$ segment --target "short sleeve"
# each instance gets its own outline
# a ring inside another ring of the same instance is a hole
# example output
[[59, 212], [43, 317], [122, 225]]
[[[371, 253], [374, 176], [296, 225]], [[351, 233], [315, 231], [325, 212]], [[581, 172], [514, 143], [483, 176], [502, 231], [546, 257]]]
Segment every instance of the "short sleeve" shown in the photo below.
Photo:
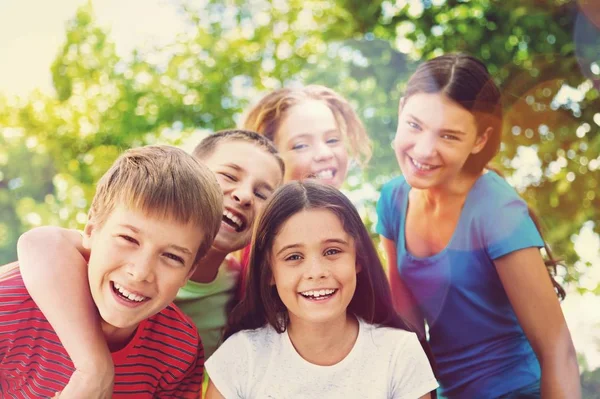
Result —
[[202, 386], [204, 375], [204, 351], [200, 342], [197, 350], [196, 357], [179, 381], [179, 382], [173, 385], [172, 389], [162, 391], [157, 393], [156, 397], [161, 398], [172, 398], [195, 399], [201, 398]]
[[225, 399], [242, 399], [247, 398], [246, 387], [251, 365], [249, 359], [248, 341], [242, 332], [234, 334], [225, 341], [206, 362], [206, 369], [210, 379], [219, 392], [223, 395]]
[[396, 203], [394, 190], [394, 186], [391, 182], [386, 184], [382, 187], [380, 196], [376, 207], [378, 220], [376, 226], [376, 232], [389, 240], [396, 241], [398, 236], [398, 228], [397, 223], [392, 222], [397, 218], [392, 217], [398, 213]]
[[436, 389], [438, 385], [428, 359], [415, 333], [411, 333], [408, 337], [398, 344], [394, 357], [395, 361], [393, 365], [392, 376], [391, 398], [396, 399], [411, 399], [418, 398]]
[[495, 259], [512, 252], [522, 249], [532, 247], [543, 247], [544, 243], [538, 230], [529, 214], [528, 208], [526, 204], [521, 198], [517, 197], [507, 201], [496, 210], [484, 216], [484, 240], [487, 251], [491, 259]]

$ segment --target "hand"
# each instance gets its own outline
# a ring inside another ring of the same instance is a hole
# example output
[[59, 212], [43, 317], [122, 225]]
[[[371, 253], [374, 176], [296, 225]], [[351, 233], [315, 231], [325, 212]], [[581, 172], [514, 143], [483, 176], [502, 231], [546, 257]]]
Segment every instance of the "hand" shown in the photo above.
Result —
[[76, 369], [72, 375], [68, 383], [61, 392], [57, 392], [54, 398], [67, 399], [78, 399], [82, 398], [97, 399], [108, 399], [112, 398], [114, 377], [114, 368], [111, 362], [110, 367], [103, 370], [89, 370]]

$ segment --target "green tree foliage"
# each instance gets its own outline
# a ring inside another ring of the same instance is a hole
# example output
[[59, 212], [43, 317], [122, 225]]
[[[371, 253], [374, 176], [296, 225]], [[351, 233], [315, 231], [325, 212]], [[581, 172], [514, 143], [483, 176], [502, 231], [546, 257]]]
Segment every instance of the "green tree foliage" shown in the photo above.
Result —
[[[177, 5], [186, 19], [186, 32], [169, 45], [146, 52], [135, 52], [124, 60], [117, 55], [109, 34], [95, 22], [91, 5], [81, 7], [67, 26], [65, 41], [52, 66], [55, 95], [33, 93], [23, 104], [0, 99], [0, 263], [15, 259], [15, 240], [22, 231], [43, 223], [82, 228], [96, 180], [124, 148], [163, 141], [177, 145], [204, 132], [236, 126], [246, 107], [270, 89], [299, 82], [326, 84], [350, 98], [374, 139], [374, 157], [368, 169], [351, 177], [348, 186], [357, 202], [364, 204], [363, 217], [372, 225], [377, 191], [381, 184], [399, 171], [389, 144], [396, 129], [397, 105], [407, 78], [420, 61], [446, 52], [464, 51], [483, 58], [504, 92], [506, 120], [502, 153], [496, 160], [543, 219], [547, 239], [569, 265], [577, 261], [572, 239], [586, 220], [598, 221], [600, 169], [600, 112], [598, 88], [600, 73], [600, 25], [591, 12], [590, 0], [478, 0], [366, 1], [350, 0], [240, 0], [198, 2], [183, 1]], [[528, 154], [538, 159], [538, 164], [527, 170], [521, 161]], [[570, 279], [576, 282], [585, 267], [570, 268]]]

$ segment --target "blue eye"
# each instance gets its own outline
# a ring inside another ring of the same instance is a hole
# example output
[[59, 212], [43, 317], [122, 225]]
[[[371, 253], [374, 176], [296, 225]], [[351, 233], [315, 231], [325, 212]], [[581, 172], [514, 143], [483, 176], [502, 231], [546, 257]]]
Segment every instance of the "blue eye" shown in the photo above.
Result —
[[445, 134], [441, 136], [443, 137], [442, 138], [450, 140], [458, 141], [460, 139], [457, 136]]
[[326, 141], [327, 144], [336, 144], [340, 142], [340, 139], [338, 138], [331, 138]]
[[411, 121], [407, 121], [408, 126], [414, 129], [419, 130], [421, 129], [419, 125], [416, 123]]
[[296, 144], [292, 146], [292, 150], [297, 150], [301, 149], [308, 148], [308, 146], [307, 144], [299, 143], [300, 144]]

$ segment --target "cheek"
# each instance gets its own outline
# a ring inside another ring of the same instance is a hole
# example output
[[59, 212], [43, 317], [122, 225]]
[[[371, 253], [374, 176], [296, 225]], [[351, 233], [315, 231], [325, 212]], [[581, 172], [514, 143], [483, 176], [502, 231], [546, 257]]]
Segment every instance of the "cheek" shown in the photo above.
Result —
[[290, 154], [285, 157], [284, 160], [286, 171], [287, 181], [292, 180], [298, 180], [303, 178], [311, 172], [311, 159], [309, 153], [305, 153], [301, 154]]

